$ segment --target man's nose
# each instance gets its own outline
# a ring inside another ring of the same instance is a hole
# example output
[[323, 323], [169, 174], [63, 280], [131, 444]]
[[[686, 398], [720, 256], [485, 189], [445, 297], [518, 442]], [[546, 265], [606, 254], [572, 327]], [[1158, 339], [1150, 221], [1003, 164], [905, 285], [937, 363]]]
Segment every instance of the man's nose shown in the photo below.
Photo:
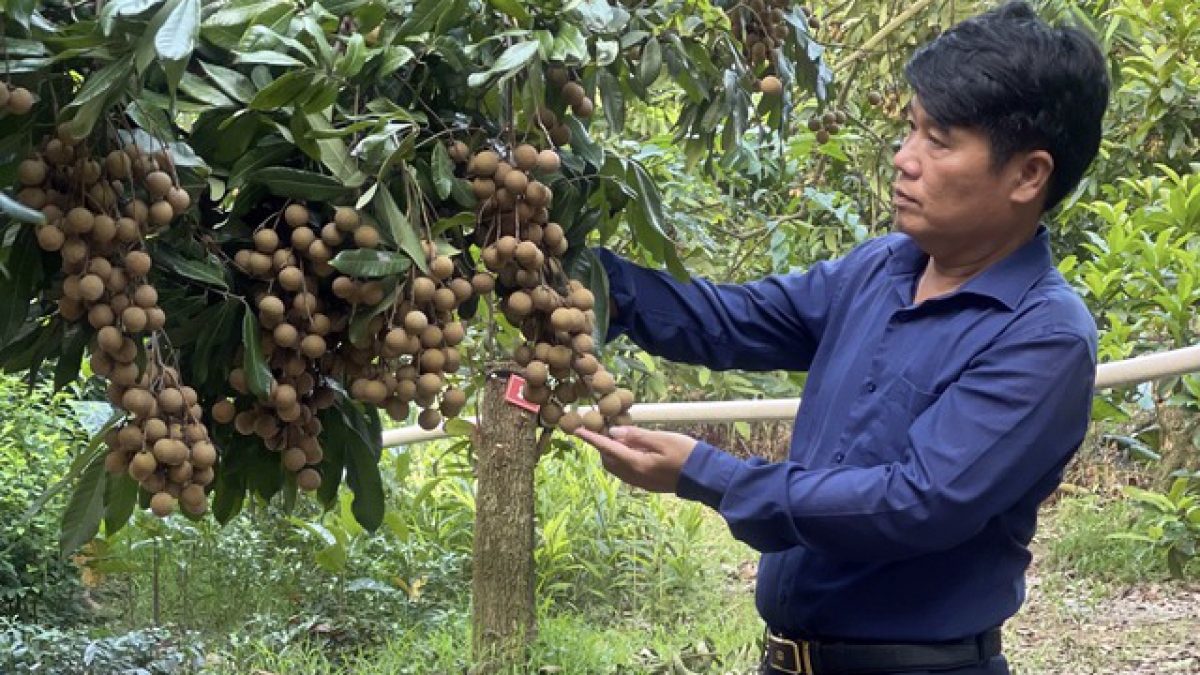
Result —
[[906, 137], [898, 143], [893, 158], [893, 163], [903, 177], [911, 179], [919, 178], [920, 164], [910, 147], [911, 135]]

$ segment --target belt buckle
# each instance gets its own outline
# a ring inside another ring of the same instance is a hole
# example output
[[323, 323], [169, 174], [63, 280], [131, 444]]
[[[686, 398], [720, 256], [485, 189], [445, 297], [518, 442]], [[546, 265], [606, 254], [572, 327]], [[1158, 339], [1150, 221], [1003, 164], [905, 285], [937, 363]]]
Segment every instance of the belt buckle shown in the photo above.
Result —
[[[812, 667], [810, 643], [805, 640], [793, 641], [768, 633], [768, 641], [777, 646], [777, 650], [772, 650], [772, 657], [770, 666], [774, 669], [789, 675], [815, 675]], [[780, 650], [785, 647], [790, 648], [792, 653], [792, 662], [798, 669], [785, 668], [783, 663], [785, 654]]]

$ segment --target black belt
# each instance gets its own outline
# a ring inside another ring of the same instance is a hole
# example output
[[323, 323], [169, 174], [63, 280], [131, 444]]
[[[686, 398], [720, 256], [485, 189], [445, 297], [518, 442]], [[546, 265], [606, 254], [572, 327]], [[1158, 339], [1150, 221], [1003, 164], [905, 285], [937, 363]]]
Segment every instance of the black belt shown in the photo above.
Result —
[[1001, 653], [1001, 632], [997, 627], [977, 636], [954, 642], [922, 643], [853, 643], [817, 640], [789, 639], [768, 630], [763, 664], [765, 673], [775, 673], [787, 675], [868, 675], [874, 673], [892, 673], [909, 671], [950, 670], [983, 664]]

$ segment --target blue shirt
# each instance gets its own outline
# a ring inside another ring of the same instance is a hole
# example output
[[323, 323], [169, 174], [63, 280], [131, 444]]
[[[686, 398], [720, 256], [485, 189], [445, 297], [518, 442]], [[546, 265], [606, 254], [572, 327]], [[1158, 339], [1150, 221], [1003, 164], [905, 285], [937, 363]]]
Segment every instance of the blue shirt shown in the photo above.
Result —
[[762, 552], [756, 599], [759, 612], [771, 629], [805, 636], [861, 640], [935, 641], [962, 638], [1001, 624], [1021, 606], [1038, 506], [1059, 484], [1065, 464], [1080, 445], [1088, 428], [1096, 364], [1096, 327], [1086, 307], [1053, 265], [1046, 230], [1041, 227], [1034, 238], [948, 295], [913, 304], [914, 291], [928, 258], [906, 234], [892, 234], [864, 243], [842, 259], [816, 264], [806, 273], [771, 277], [749, 284], [680, 283], [662, 272], [641, 268], [600, 249], [617, 313], [609, 337], [623, 333], [652, 354], [718, 369], [809, 371], [786, 462], [739, 459], [701, 441], [684, 465], [676, 493], [719, 510], [734, 536]]

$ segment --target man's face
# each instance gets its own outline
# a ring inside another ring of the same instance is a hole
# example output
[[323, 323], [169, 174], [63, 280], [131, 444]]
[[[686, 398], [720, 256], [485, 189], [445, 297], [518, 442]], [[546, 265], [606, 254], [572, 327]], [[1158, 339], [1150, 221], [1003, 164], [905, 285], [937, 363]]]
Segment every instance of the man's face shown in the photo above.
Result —
[[920, 243], [936, 244], [957, 243], [969, 245], [981, 236], [990, 237], [1013, 222], [1012, 206], [1008, 197], [1013, 187], [1010, 167], [992, 168], [989, 139], [983, 131], [960, 127], [949, 128], [941, 127], [927, 115], [919, 100], [914, 97], [908, 109], [910, 131], [893, 159], [898, 171], [894, 187], [894, 222], [897, 230], [910, 235]]

